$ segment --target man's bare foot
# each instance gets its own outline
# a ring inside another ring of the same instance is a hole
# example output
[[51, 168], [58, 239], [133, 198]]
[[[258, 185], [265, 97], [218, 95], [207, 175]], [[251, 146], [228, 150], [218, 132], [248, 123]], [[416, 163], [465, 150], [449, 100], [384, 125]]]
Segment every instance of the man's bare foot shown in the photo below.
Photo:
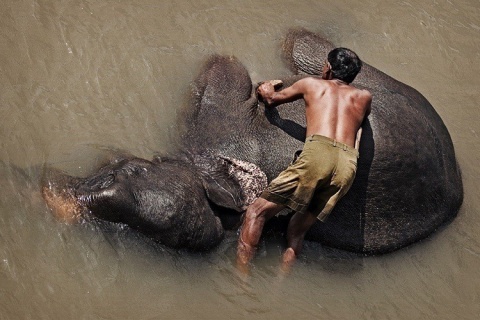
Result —
[[291, 248], [287, 248], [282, 257], [282, 262], [281, 269], [282, 273], [287, 274], [290, 272], [291, 268], [294, 263], [296, 259], [296, 255], [294, 250]]
[[47, 205], [51, 210], [55, 217], [60, 221], [69, 224], [80, 222], [82, 214], [83, 208], [78, 202], [76, 198], [72, 195], [66, 192], [56, 192], [55, 188], [50, 188], [46, 186], [42, 188], [42, 195]]

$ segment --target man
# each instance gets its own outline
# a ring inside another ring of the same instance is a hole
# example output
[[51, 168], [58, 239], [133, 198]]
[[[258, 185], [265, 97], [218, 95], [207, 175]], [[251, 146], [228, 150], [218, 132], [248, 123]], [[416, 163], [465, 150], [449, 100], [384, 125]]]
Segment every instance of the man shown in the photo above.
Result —
[[324, 221], [338, 201], [348, 191], [355, 177], [362, 123], [370, 113], [372, 96], [368, 91], [358, 89], [350, 85], [360, 70], [363, 63], [354, 52], [345, 48], [336, 48], [329, 53], [322, 72], [322, 78], [307, 77], [278, 92], [274, 90], [275, 81], [264, 82], [256, 91], [267, 107], [271, 107], [303, 98], [305, 102], [306, 122], [307, 128], [304, 149], [296, 160], [274, 180], [270, 184], [267, 188], [247, 209], [238, 241], [237, 261], [240, 267], [245, 267], [253, 257], [265, 222], [287, 206], [295, 212], [288, 225], [287, 234], [288, 247], [282, 256], [285, 266], [294, 261], [302, 247], [305, 234], [317, 219]]

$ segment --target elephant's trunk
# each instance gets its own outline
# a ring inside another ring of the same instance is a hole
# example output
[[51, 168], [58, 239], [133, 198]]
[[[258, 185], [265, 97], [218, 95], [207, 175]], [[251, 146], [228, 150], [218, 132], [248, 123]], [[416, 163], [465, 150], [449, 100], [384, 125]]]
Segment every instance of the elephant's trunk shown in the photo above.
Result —
[[41, 192], [44, 199], [47, 205], [51, 210], [54, 216], [61, 221], [70, 224], [80, 222], [84, 216], [84, 213], [88, 211], [87, 207], [83, 201], [78, 198], [75, 194], [73, 185], [75, 184], [78, 179], [67, 175], [59, 171], [53, 170], [45, 175], [42, 183]]

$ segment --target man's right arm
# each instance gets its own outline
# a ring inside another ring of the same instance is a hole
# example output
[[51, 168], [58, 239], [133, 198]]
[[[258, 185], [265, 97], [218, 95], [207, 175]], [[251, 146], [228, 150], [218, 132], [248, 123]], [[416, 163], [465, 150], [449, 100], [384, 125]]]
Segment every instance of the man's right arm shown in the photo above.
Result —
[[304, 80], [306, 79], [301, 79], [290, 86], [280, 91], [275, 91], [274, 86], [270, 81], [265, 82], [258, 87], [257, 92], [268, 106], [274, 106], [288, 102], [294, 101], [303, 97], [304, 91]]

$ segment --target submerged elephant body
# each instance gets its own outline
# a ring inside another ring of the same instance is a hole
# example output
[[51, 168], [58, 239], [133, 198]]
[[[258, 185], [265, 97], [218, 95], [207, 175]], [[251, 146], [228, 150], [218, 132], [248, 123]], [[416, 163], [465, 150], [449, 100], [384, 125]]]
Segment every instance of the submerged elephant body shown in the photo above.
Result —
[[[302, 147], [305, 136], [304, 101], [297, 101], [266, 110], [258, 101], [248, 72], [236, 58], [215, 56], [210, 58], [194, 84], [191, 107], [188, 111], [187, 119], [189, 126], [183, 137], [179, 153], [173, 157], [149, 161], [136, 158], [120, 158], [105, 166], [94, 175], [83, 179], [56, 175], [46, 177], [43, 192], [49, 206], [55, 211], [73, 210], [79, 212], [90, 212], [98, 218], [116, 222], [123, 222], [169, 246], [196, 249], [208, 249], [221, 242], [224, 227], [237, 225], [244, 210], [275, 176], [289, 164], [295, 151]], [[392, 251], [426, 237], [443, 223], [455, 217], [462, 202], [463, 193], [461, 177], [449, 133], [435, 110], [420, 93], [366, 64], [353, 85], [369, 90], [373, 94], [372, 111], [364, 126], [356, 179], [348, 194], [339, 203], [325, 223], [317, 222], [308, 233], [307, 239], [350, 251], [373, 254]], [[289, 32], [284, 45], [285, 55], [297, 75], [283, 81], [286, 87], [305, 74], [318, 75], [328, 52], [333, 48], [332, 44], [317, 35], [304, 30]]]

